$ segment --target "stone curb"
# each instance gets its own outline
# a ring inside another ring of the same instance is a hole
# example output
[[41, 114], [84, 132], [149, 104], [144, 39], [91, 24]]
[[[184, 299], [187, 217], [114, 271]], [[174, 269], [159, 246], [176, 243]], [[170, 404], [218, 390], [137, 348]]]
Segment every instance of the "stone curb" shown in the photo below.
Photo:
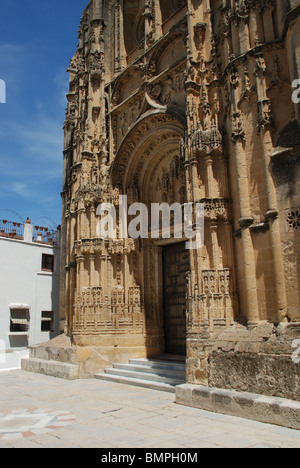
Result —
[[186, 384], [176, 387], [176, 403], [181, 405], [188, 406], [212, 412], [235, 416], [294, 429], [300, 430], [300, 402], [290, 400], [276, 397], [271, 397], [248, 393], [241, 393], [229, 390], [219, 389], [209, 387]]
[[49, 360], [45, 360], [33, 358], [23, 358], [21, 361], [21, 369], [28, 372], [38, 373], [50, 376], [67, 380], [74, 380], [78, 379], [79, 370], [79, 366], [74, 364], [62, 363], [57, 361]]

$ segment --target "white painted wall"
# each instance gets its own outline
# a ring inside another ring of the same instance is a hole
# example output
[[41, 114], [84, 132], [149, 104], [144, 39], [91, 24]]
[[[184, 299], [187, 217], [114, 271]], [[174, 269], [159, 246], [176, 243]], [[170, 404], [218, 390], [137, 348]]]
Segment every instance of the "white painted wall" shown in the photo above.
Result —
[[[0, 341], [2, 348], [10, 349], [24, 347], [45, 342], [58, 335], [59, 319], [59, 248], [45, 245], [0, 237]], [[30, 325], [28, 337], [15, 334], [10, 335], [10, 304], [26, 304], [30, 306]], [[42, 311], [55, 311], [55, 333], [41, 331], [41, 317]], [[54, 273], [42, 272], [42, 254], [55, 255]]]

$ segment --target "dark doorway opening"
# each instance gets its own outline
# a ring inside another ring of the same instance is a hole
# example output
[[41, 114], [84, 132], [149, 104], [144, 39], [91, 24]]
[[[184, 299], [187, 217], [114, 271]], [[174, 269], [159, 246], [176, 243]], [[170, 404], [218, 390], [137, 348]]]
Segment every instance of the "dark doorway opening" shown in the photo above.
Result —
[[190, 269], [189, 254], [189, 250], [186, 249], [185, 242], [169, 245], [163, 248], [163, 276], [164, 298], [164, 318], [165, 340], [165, 353], [173, 355], [186, 356], [187, 311], [186, 296], [186, 274]]

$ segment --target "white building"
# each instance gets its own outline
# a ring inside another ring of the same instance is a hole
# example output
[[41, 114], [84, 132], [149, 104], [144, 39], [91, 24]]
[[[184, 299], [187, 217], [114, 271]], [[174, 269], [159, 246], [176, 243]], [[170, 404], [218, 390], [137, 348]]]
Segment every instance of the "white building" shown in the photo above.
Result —
[[59, 323], [59, 279], [60, 259], [59, 236], [60, 232], [52, 233], [46, 228], [36, 226], [37, 235], [33, 236], [34, 228], [28, 219], [25, 225], [0, 220], [0, 259], [1, 263], [0, 274], [0, 346], [2, 350], [8, 350], [30, 346], [47, 341], [58, 335]]

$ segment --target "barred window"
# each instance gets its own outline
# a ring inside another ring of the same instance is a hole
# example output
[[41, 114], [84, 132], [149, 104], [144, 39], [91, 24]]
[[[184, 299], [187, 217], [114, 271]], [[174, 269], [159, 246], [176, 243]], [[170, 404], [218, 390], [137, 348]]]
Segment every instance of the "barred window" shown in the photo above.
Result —
[[41, 331], [44, 332], [53, 332], [54, 330], [54, 312], [52, 311], [44, 311], [42, 312], [41, 323]]
[[52, 255], [43, 254], [42, 257], [42, 271], [53, 272], [54, 272], [54, 256]]
[[29, 328], [30, 317], [29, 316], [29, 310], [23, 309], [11, 309], [10, 322], [10, 332], [13, 333], [21, 333], [28, 332]]

